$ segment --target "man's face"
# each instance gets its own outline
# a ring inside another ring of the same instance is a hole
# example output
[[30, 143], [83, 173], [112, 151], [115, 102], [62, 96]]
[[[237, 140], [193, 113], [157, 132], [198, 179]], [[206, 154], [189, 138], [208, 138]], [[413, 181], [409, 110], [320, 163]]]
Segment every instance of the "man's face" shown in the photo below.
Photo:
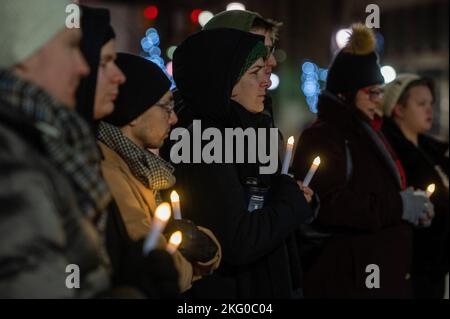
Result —
[[118, 95], [119, 91], [119, 86], [125, 82], [126, 78], [122, 71], [118, 67], [115, 62], [116, 58], [115, 45], [115, 41], [112, 39], [102, 46], [98, 70], [94, 109], [94, 119], [98, 120], [113, 112], [114, 108], [114, 102]]
[[14, 72], [21, 77], [37, 85], [67, 107], [74, 108], [76, 104], [76, 99], [75, 94], [81, 78], [89, 74], [89, 68], [84, 59], [79, 48], [81, 33], [80, 29], [70, 29], [64, 28], [48, 42], [37, 52], [14, 68]]
[[178, 119], [173, 109], [174, 103], [171, 91], [168, 91], [156, 104], [151, 107], [144, 113], [131, 123], [132, 127], [132, 134], [135, 140], [141, 147], [155, 149], [162, 147], [164, 141], [169, 135], [171, 127], [177, 123]]
[[266, 47], [270, 50], [271, 50], [270, 54], [266, 60], [265, 62], [266, 66], [265, 69], [266, 73], [268, 76], [268, 80], [270, 84], [269, 86], [271, 85], [270, 80], [270, 76], [272, 72], [273, 68], [277, 67], [277, 63], [271, 48], [273, 48], [274, 43], [270, 33], [267, 31], [263, 29], [254, 29], [256, 30], [251, 30], [251, 33], [264, 36], [265, 37], [265, 41], [264, 43]]

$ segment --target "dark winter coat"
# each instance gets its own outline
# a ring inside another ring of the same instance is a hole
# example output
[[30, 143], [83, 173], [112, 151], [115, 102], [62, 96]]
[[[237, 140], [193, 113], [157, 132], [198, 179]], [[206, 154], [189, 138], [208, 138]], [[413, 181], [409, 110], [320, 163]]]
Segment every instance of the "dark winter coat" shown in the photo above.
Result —
[[[402, 201], [399, 193], [401, 189], [399, 175], [392, 161], [386, 160], [387, 152], [375, 140], [369, 133], [370, 125], [361, 112], [342, 103], [334, 96], [322, 94], [319, 101], [317, 120], [303, 132], [295, 152], [292, 168], [296, 178], [303, 180], [314, 158], [319, 155], [322, 163], [309, 186], [320, 196], [321, 206], [316, 220], [314, 224], [317, 229], [332, 234], [324, 243], [314, 258], [310, 257], [305, 274], [305, 297], [322, 298], [356, 298], [387, 297], [401, 298], [410, 296], [411, 234], [411, 226], [402, 221]], [[378, 265], [380, 273], [380, 288], [369, 289], [366, 285], [366, 279], [373, 271], [366, 273], [366, 267], [372, 264]], [[352, 165], [347, 161], [350, 156]]]
[[[296, 241], [292, 235], [294, 230], [299, 227], [304, 214], [311, 214], [303, 195], [294, 180], [287, 176], [259, 175], [258, 164], [218, 164], [192, 164], [176, 164], [177, 190], [180, 194], [182, 215], [212, 230], [221, 243], [223, 255], [222, 264], [214, 274], [197, 282], [191, 290], [194, 297], [201, 298], [291, 298], [298, 296], [301, 285], [301, 269]], [[217, 29], [195, 35], [176, 50], [174, 58], [174, 77], [185, 106], [192, 109], [193, 119], [202, 119], [202, 128], [213, 127], [221, 129], [225, 128], [270, 127], [264, 120], [265, 116], [250, 113], [237, 103], [230, 101], [231, 91], [237, 80], [237, 75], [246, 57], [257, 41], [263, 41], [262, 37], [235, 30]], [[270, 195], [262, 209], [249, 212], [247, 202], [244, 182], [247, 177], [254, 177], [270, 186]]]
[[448, 150], [448, 143], [440, 142], [429, 136], [423, 135], [419, 135], [419, 147], [407, 140], [393, 120], [386, 118], [383, 127], [383, 132], [398, 155], [404, 167], [407, 179], [408, 185], [420, 189], [425, 190], [429, 184], [434, 183], [436, 186], [436, 190], [430, 198], [435, 207], [435, 216], [429, 228], [418, 228], [414, 230], [413, 263], [413, 283], [416, 276], [420, 276], [426, 274], [440, 274], [443, 280], [444, 276], [449, 270], [448, 260], [449, 240], [449, 202], [448, 171], [449, 159], [445, 154]]
[[[94, 227], [78, 207], [74, 192], [69, 181], [50, 162], [45, 155], [40, 138], [41, 132], [29, 121], [13, 109], [4, 105], [0, 102], [0, 258], [0, 298], [56, 298], [91, 297], [98, 296], [109, 288], [109, 279], [100, 257], [100, 240]], [[66, 272], [66, 267], [72, 264], [79, 266], [80, 274], [80, 289], [69, 289], [66, 285], [66, 280], [73, 270]]]

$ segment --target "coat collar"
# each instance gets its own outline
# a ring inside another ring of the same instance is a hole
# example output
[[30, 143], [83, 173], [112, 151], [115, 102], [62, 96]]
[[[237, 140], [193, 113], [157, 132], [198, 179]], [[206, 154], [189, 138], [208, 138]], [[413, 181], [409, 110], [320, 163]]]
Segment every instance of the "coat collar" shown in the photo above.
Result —
[[396, 167], [394, 160], [389, 153], [372, 125], [371, 121], [358, 109], [347, 104], [332, 93], [324, 90], [319, 99], [318, 111], [318, 119], [331, 123], [344, 133], [345, 140], [354, 134], [363, 135], [368, 144], [372, 147], [374, 151], [397, 182], [401, 187], [401, 181], [399, 177], [399, 173]]

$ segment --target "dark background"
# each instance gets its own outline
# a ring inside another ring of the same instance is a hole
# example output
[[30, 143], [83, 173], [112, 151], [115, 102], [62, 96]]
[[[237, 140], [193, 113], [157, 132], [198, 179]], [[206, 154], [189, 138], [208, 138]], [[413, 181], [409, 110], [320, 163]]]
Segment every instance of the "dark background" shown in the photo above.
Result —
[[[249, 10], [258, 12], [266, 18], [271, 18], [284, 23], [277, 46], [281, 51], [276, 52], [278, 57], [285, 58], [274, 71], [280, 78], [280, 86], [271, 92], [274, 99], [276, 122], [286, 136], [293, 135], [297, 136], [301, 129], [314, 119], [314, 114], [310, 111], [300, 87], [301, 67], [305, 60], [311, 60], [321, 68], [327, 67], [336, 48], [335, 35], [339, 29], [347, 27], [353, 22], [365, 22], [368, 14], [365, 10], [366, 6], [373, 3], [380, 7], [380, 32], [384, 39], [383, 51], [380, 58], [381, 65], [391, 65], [398, 72], [413, 72], [431, 76], [437, 81], [438, 97], [435, 107], [435, 116], [432, 134], [448, 141], [449, 129], [449, 55], [448, 46], [449, 24], [448, 20], [449, 4], [447, 0], [382, 0], [378, 1], [348, 0], [314, 0], [310, 1], [288, 0], [246, 0], [241, 2]], [[211, 0], [108, 0], [79, 0], [83, 4], [105, 7], [111, 9], [112, 23], [117, 34], [117, 50], [140, 54], [140, 41], [148, 27], [157, 28], [161, 41], [160, 46], [164, 60], [169, 62], [166, 52], [168, 47], [178, 44], [188, 35], [201, 29], [200, 25], [191, 21], [190, 16], [193, 9], [207, 10], [215, 14], [224, 10], [231, 1]], [[158, 16], [152, 20], [145, 17], [144, 10], [149, 6], [157, 6]]]

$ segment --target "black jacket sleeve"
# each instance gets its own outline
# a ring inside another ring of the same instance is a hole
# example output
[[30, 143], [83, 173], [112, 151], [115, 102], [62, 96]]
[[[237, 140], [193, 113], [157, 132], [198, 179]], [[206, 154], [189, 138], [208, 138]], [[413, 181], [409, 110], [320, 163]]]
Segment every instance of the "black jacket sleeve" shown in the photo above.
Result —
[[247, 210], [245, 198], [245, 191], [239, 180], [237, 172], [233, 165], [223, 164], [184, 164], [177, 168], [177, 187], [180, 187], [182, 212], [199, 225], [210, 228], [218, 238], [222, 246], [223, 260], [228, 263], [234, 265], [248, 264], [264, 256], [277, 247], [301, 223], [301, 210], [309, 210], [307, 203], [296, 182], [289, 176], [279, 176], [272, 187], [271, 198], [262, 209], [251, 212]]

